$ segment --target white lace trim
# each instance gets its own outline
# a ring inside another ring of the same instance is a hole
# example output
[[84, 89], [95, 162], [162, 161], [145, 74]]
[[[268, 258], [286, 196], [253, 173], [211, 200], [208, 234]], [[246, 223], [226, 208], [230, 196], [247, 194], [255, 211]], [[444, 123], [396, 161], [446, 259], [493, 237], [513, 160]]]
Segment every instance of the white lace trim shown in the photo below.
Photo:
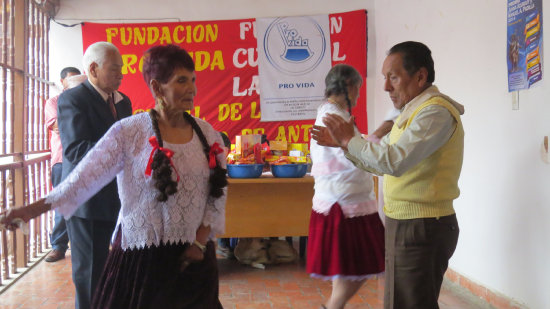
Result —
[[[105, 135], [83, 159], [68, 177], [47, 196], [46, 202], [52, 204], [52, 208], [57, 208], [67, 219], [76, 211], [79, 205], [86, 201], [112, 180], [116, 175], [121, 205], [118, 221], [122, 231], [121, 245], [124, 250], [167, 243], [194, 242], [197, 229], [201, 223], [212, 228], [212, 235], [221, 234], [225, 231], [225, 208], [226, 194], [218, 199], [209, 197], [209, 180], [210, 170], [200, 141], [195, 132], [191, 141], [185, 144], [172, 144], [164, 143], [164, 147], [174, 150], [173, 162], [180, 177], [177, 193], [169, 197], [166, 202], [157, 202], [153, 180], [144, 174], [152, 147], [147, 140], [154, 134], [148, 113], [141, 113], [115, 123]], [[215, 142], [224, 145], [221, 136], [205, 121], [195, 118], [211, 146]], [[224, 153], [217, 156], [219, 161], [225, 169]]]

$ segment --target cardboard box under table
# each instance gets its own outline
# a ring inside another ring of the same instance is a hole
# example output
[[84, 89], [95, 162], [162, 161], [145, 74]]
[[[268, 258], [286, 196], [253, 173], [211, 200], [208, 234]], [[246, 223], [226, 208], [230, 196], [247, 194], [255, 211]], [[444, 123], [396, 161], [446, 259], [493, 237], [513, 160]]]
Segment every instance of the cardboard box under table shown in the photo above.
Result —
[[276, 178], [268, 174], [264, 174], [259, 178], [241, 179], [229, 178], [228, 193], [226, 207], [226, 233], [218, 237], [270, 237], [293, 236], [307, 236], [312, 203], [314, 181], [312, 176], [307, 175], [302, 178]]

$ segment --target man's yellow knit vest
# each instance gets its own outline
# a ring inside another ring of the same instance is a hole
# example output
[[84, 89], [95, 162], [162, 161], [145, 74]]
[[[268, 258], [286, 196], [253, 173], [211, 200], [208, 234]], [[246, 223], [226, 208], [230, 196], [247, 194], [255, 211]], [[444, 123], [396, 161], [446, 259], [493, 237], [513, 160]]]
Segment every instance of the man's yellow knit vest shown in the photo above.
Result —
[[394, 219], [408, 219], [438, 217], [454, 214], [453, 200], [459, 196], [458, 180], [460, 175], [463, 159], [464, 132], [459, 113], [450, 103], [441, 97], [433, 97], [417, 108], [409, 118], [406, 124], [401, 129], [394, 125], [390, 133], [390, 144], [396, 143], [414, 118], [421, 109], [431, 105], [439, 105], [447, 108], [456, 120], [457, 124], [456, 129], [448, 141], [431, 155], [420, 162], [401, 176], [397, 177], [385, 175], [384, 180], [384, 211], [387, 216]]

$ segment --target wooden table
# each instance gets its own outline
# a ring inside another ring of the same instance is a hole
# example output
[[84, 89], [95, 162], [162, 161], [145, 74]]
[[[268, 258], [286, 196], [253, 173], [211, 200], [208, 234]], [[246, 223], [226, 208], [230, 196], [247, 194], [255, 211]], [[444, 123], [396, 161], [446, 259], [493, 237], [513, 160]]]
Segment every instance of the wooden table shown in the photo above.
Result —
[[228, 193], [226, 207], [226, 233], [218, 237], [269, 237], [292, 236], [307, 236], [312, 203], [314, 181], [312, 176], [307, 175], [302, 178], [277, 178], [268, 173], [264, 173], [260, 178], [244, 179], [229, 178]]

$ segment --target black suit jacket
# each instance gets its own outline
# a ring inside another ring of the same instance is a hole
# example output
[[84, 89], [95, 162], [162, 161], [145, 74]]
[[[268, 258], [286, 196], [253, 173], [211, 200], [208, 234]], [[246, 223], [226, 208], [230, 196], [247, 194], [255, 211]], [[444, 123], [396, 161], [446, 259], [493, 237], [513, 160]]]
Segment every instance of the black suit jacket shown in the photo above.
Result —
[[[63, 92], [58, 99], [58, 125], [63, 151], [63, 180], [70, 173], [87, 153], [116, 121], [107, 103], [89, 82], [85, 81], [81, 85]], [[120, 205], [116, 181], [116, 178], [90, 199], [79, 207], [74, 216], [88, 219], [110, 221], [117, 221]], [[131, 102], [127, 96], [122, 94], [124, 99], [115, 105], [119, 120], [132, 114]]]

